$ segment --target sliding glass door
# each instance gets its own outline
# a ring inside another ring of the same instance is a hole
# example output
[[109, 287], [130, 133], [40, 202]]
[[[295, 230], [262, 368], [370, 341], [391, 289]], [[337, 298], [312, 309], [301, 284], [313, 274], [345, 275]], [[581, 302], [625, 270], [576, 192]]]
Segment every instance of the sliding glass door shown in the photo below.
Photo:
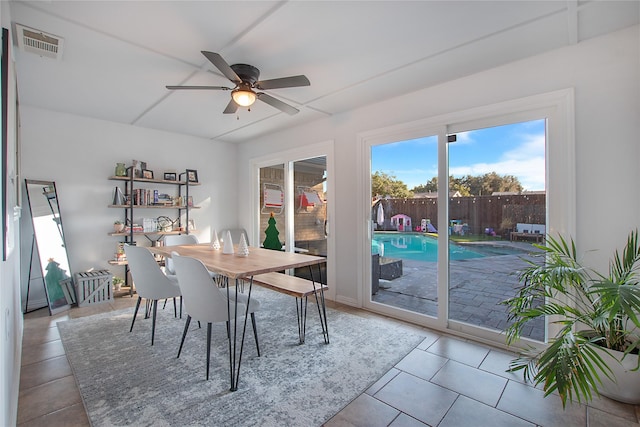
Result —
[[[551, 210], [561, 220], [561, 216], [550, 205], [548, 194], [548, 118], [540, 110], [529, 113], [442, 125], [437, 131], [416, 137], [414, 129], [411, 139], [384, 141], [389, 138], [369, 138], [368, 147], [370, 158], [370, 199], [368, 244], [370, 248], [370, 277], [364, 285], [366, 306], [386, 314], [427, 325], [502, 342], [502, 332], [508, 324], [508, 311], [502, 302], [514, 295], [520, 285], [518, 273], [529, 262], [545, 262], [535, 244], [544, 244], [549, 229], [548, 220]], [[523, 336], [533, 341], [545, 341], [546, 322], [530, 324]]]
[[437, 266], [438, 256], [438, 231], [440, 227], [437, 210], [438, 136], [427, 136], [420, 138], [371, 146], [371, 222], [373, 226], [371, 242], [371, 299], [377, 303], [430, 316], [436, 317], [438, 312]]
[[[459, 323], [462, 330], [469, 325], [498, 332], [504, 330], [508, 323], [507, 307], [500, 302], [515, 295], [518, 285], [518, 273], [528, 262], [537, 260], [531, 254], [539, 251], [532, 243], [544, 243], [546, 228], [546, 185], [545, 148], [546, 120], [542, 119], [460, 132], [448, 136], [448, 221], [449, 253], [448, 320]], [[527, 327], [525, 336], [540, 341], [544, 340], [544, 322], [538, 322]]]

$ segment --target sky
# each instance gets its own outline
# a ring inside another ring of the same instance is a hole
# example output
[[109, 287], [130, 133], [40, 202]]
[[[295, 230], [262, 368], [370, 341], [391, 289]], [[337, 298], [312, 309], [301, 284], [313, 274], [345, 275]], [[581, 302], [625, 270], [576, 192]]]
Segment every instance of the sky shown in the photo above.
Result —
[[[476, 176], [495, 171], [500, 175], [511, 175], [516, 176], [526, 191], [545, 190], [545, 120], [532, 121], [476, 130], [457, 134], [457, 142], [449, 144], [449, 174], [458, 177], [469, 175]], [[372, 147], [372, 173], [377, 171], [392, 175], [406, 184], [408, 189], [424, 184], [437, 174], [437, 136], [423, 138], [386, 144]]]

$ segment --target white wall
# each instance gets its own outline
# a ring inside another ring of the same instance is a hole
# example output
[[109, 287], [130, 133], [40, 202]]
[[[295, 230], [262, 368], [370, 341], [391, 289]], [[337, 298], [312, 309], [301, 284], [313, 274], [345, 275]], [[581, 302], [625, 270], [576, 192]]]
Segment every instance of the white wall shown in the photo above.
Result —
[[[21, 107], [22, 139], [22, 176], [28, 179], [54, 180], [56, 184], [72, 273], [91, 268], [108, 269], [122, 277], [124, 268], [107, 265], [114, 253], [119, 238], [106, 235], [113, 230], [113, 220], [124, 219], [123, 209], [106, 208], [113, 201], [113, 191], [118, 182], [106, 179], [114, 174], [116, 162], [124, 162], [130, 166], [132, 159], [145, 161], [156, 177], [162, 177], [165, 170], [197, 169], [201, 185], [191, 188], [190, 192], [200, 209], [191, 210], [190, 217], [194, 219], [197, 229], [194, 233], [203, 241], [210, 241], [211, 228], [237, 227], [236, 184], [228, 178], [235, 175], [235, 145], [70, 115], [29, 107]], [[134, 222], [143, 217], [157, 217], [161, 215], [177, 218], [177, 210], [137, 209], [134, 214]], [[156, 186], [160, 190], [174, 195], [177, 188], [172, 186]], [[143, 236], [137, 240], [147, 246], [151, 243]], [[31, 220], [25, 214], [24, 221]]]
[[[577, 213], [576, 240], [579, 250], [598, 249], [608, 258], [592, 256], [590, 260], [594, 267], [606, 268], [610, 251], [623, 245], [629, 231], [640, 225], [640, 195], [636, 189], [638, 178], [640, 119], [640, 41], [639, 26], [621, 31], [434, 87], [275, 134], [241, 145], [238, 152], [238, 165], [246, 165], [250, 159], [274, 152], [326, 140], [335, 140], [336, 174], [335, 217], [337, 299], [348, 303], [358, 300], [360, 287], [357, 251], [361, 248], [354, 231], [363, 226], [354, 214], [358, 209], [357, 184], [358, 168], [361, 164], [357, 146], [357, 133], [500, 102], [572, 87], [575, 91]], [[246, 226], [251, 225], [250, 198], [250, 171], [238, 167], [240, 223]]]

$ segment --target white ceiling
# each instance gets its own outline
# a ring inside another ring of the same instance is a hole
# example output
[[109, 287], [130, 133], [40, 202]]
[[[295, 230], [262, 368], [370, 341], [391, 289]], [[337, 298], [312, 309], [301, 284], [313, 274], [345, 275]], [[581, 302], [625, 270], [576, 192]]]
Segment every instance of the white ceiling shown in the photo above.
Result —
[[[62, 60], [49, 59], [15, 49], [20, 104], [84, 116], [230, 142], [242, 142], [270, 132], [322, 118], [524, 58], [637, 24], [640, 19], [639, 1], [284, 1], [11, 1], [11, 18], [15, 22], [65, 39]], [[300, 109], [293, 117], [259, 101], [249, 111], [240, 108], [237, 114], [221, 114], [231, 97], [228, 91], [168, 91], [164, 85], [233, 85], [200, 53], [203, 49], [221, 54], [229, 64], [248, 63], [261, 69], [261, 80], [303, 74], [312, 82], [310, 87], [271, 90], [267, 93]]]

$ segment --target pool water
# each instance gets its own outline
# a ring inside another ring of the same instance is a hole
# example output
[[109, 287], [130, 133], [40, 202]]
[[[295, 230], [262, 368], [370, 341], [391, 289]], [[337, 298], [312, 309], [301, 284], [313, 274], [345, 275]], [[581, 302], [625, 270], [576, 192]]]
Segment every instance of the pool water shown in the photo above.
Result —
[[[382, 244], [384, 247], [384, 256], [386, 257], [431, 262], [437, 262], [437, 239], [433, 237], [411, 233], [374, 233], [374, 238], [373, 247]], [[450, 260], [461, 260], [486, 257], [491, 256], [513, 254], [519, 254], [523, 252], [507, 248], [503, 248], [492, 245], [477, 245], [472, 248], [449, 242]]]

